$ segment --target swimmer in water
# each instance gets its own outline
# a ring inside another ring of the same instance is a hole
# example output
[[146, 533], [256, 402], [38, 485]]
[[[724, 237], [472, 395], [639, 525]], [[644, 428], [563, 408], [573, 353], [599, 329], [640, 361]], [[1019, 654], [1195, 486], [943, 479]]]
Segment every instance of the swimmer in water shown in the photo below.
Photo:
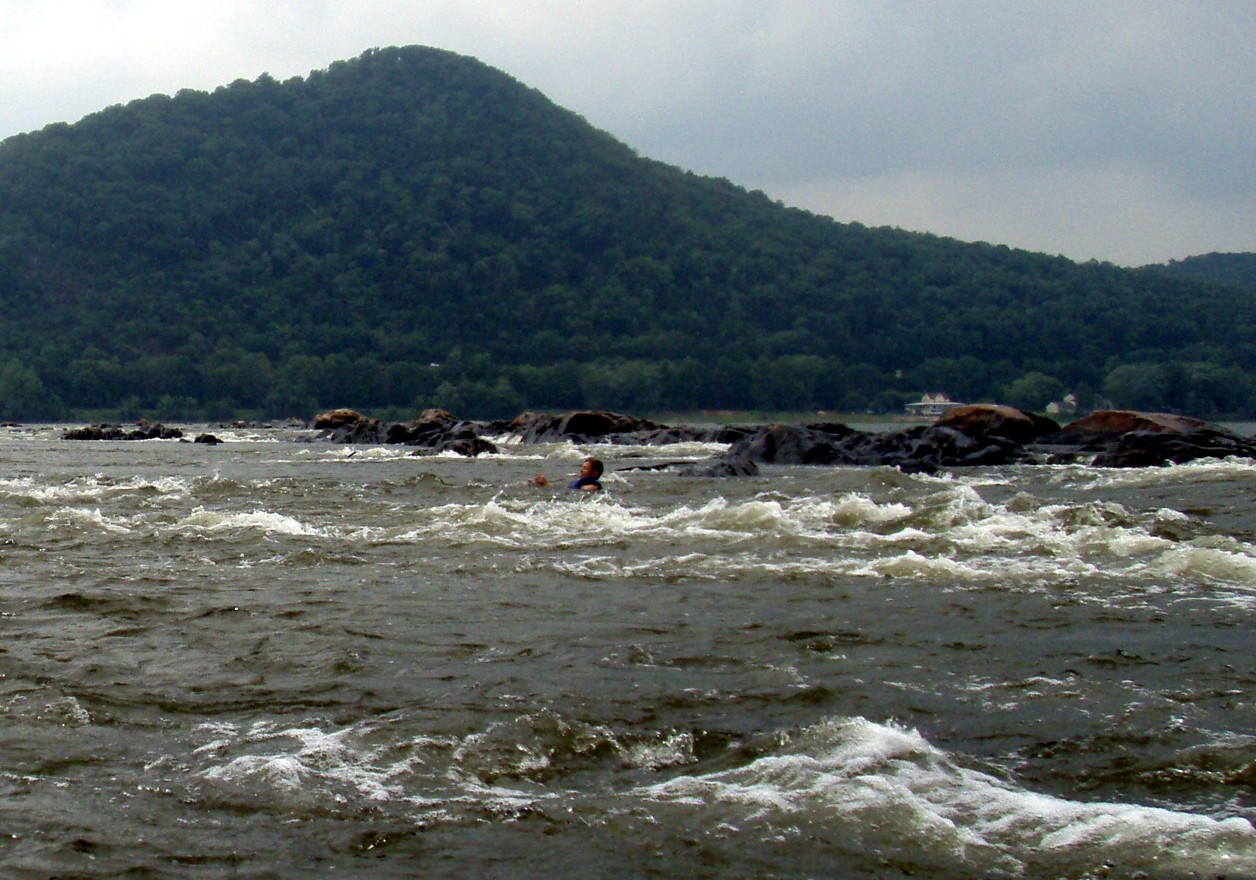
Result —
[[[566, 488], [576, 491], [596, 492], [602, 489], [600, 478], [604, 470], [603, 463], [598, 459], [590, 457], [584, 460], [578, 477]], [[538, 486], [546, 486], [551, 484], [548, 478], [543, 475], [537, 475], [532, 482]]]

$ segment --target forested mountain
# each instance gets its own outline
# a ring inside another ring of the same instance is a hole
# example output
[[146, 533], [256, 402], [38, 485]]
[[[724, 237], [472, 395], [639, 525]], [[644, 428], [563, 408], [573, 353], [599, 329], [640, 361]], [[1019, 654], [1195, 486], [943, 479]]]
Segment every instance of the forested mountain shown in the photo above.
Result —
[[1190, 257], [1180, 260], [1175, 260], [1163, 265], [1155, 265], [1148, 268], [1166, 272], [1177, 276], [1237, 287], [1251, 294], [1256, 294], [1256, 253], [1210, 253], [1203, 255]]
[[472, 59], [429, 48], [382, 49], [281, 84], [268, 76], [204, 92], [151, 97], [0, 142], [0, 417], [34, 419], [116, 407], [125, 416], [305, 415], [334, 404], [375, 411], [439, 405], [475, 417], [588, 406], [635, 412], [704, 408], [837, 409], [893, 408], [926, 390], [1037, 407], [1067, 391], [1121, 405], [1232, 413], [1256, 411], [1256, 308], [1238, 290], [1169, 276], [830, 220], [774, 203], [763, 195], [650, 161], [514, 80]]

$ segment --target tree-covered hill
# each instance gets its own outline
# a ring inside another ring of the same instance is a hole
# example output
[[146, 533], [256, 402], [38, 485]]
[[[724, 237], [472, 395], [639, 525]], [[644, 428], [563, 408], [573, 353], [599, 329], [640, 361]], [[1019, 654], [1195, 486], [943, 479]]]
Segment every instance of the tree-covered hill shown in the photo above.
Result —
[[101, 408], [158, 417], [305, 414], [330, 405], [409, 408], [439, 405], [470, 416], [512, 415], [524, 408], [602, 407], [636, 412], [701, 408], [830, 409], [892, 408], [928, 389], [1037, 407], [1068, 391], [1121, 405], [1232, 413], [1256, 411], [1256, 307], [1235, 289], [1134, 270], [831, 220], [782, 206], [757, 193], [648, 160], [499, 71], [449, 52], [414, 47], [380, 50], [283, 83], [266, 76], [215, 90], [152, 97], [0, 142], [0, 416], [36, 419]]
[[1237, 287], [1251, 294], [1256, 294], [1256, 253], [1211, 253], [1172, 261], [1167, 264], [1151, 266], [1149, 268], [1169, 273], [1180, 277]]

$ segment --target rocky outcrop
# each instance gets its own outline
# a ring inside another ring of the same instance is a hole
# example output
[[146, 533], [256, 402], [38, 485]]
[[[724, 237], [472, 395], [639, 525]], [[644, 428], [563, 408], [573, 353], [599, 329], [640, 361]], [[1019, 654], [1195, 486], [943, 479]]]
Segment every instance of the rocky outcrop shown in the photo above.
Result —
[[1008, 407], [960, 407], [966, 411], [960, 419], [943, 417], [930, 426], [918, 426], [895, 432], [872, 433], [859, 431], [838, 423], [819, 423], [804, 425], [769, 425], [733, 444], [729, 454], [762, 463], [870, 466], [892, 466], [913, 472], [932, 471], [939, 468], [1006, 464], [1026, 458], [1021, 438], [1035, 437], [1057, 428], [1056, 424]]
[[[469, 457], [498, 451], [492, 437], [509, 436], [524, 444], [570, 442], [664, 447], [671, 444], [696, 441], [728, 444], [728, 452], [700, 462], [674, 462], [646, 467], [699, 476], [745, 476], [757, 473], [761, 465], [892, 466], [908, 472], [931, 472], [939, 469], [1029, 463], [1080, 463], [1111, 467], [1138, 467], [1188, 462], [1201, 458], [1235, 456], [1256, 458], [1256, 441], [1199, 420], [1171, 414], [1102, 410], [1062, 427], [1050, 419], [1007, 406], [981, 404], [951, 408], [933, 423], [889, 432], [865, 432], [833, 421], [802, 424], [671, 426], [610, 412], [581, 411], [558, 415], [526, 412], [513, 419], [489, 422], [465, 421], [446, 411], [431, 408], [409, 422], [385, 422], [345, 408], [322, 413], [313, 421], [325, 442], [406, 445], [416, 447], [416, 454], [449, 451]], [[183, 432], [143, 421], [133, 430], [105, 424], [65, 431], [65, 439], [178, 439]], [[214, 443], [213, 435], [201, 435], [195, 442]]]
[[652, 446], [663, 446], [684, 442], [734, 443], [756, 433], [754, 426], [668, 426], [646, 419], [603, 411], [578, 411], [560, 415], [526, 412], [512, 419], [481, 422], [462, 420], [443, 410], [426, 410], [418, 419], [402, 422], [384, 422], [361, 415], [352, 410], [337, 410], [319, 416], [312, 425], [335, 424], [335, 428], [322, 428], [324, 440], [340, 443], [404, 444], [436, 449], [496, 449], [489, 438], [507, 436], [525, 444], [565, 442]]
[[750, 461], [765, 463], [792, 464], [855, 464], [853, 448], [868, 435], [841, 424], [788, 425], [779, 423], [762, 427], [752, 434], [735, 443], [729, 454], [743, 457]]
[[1062, 427], [1057, 433], [1040, 438], [1038, 446], [1054, 451], [1052, 461], [1066, 460], [1087, 462], [1101, 467], [1139, 467], [1186, 463], [1203, 458], [1221, 458], [1231, 456], [1256, 458], [1256, 442], [1201, 420], [1176, 414], [1123, 411], [1097, 411]]
[[757, 464], [743, 454], [735, 453], [729, 453], [701, 462], [684, 465], [677, 470], [683, 476], [714, 478], [752, 476], [759, 474], [759, 468]]
[[347, 443], [398, 443], [471, 455], [497, 450], [488, 437], [510, 435], [525, 444], [563, 442], [659, 446], [691, 441], [729, 443], [729, 451], [702, 462], [659, 466], [696, 476], [743, 476], [753, 474], [764, 464], [872, 466], [892, 466], [908, 472], [932, 472], [940, 469], [1027, 463], [1080, 462], [1115, 467], [1180, 463], [1198, 458], [1234, 455], [1256, 457], [1254, 443], [1195, 419], [1160, 413], [1098, 412], [1061, 428], [1054, 420], [1007, 406], [982, 404], [951, 408], [933, 423], [890, 432], [864, 432], [836, 422], [747, 426], [670, 426], [610, 412], [582, 411], [559, 415], [527, 412], [511, 420], [483, 423], [462, 420], [443, 410], [429, 410], [413, 421], [392, 424], [361, 417], [325, 434], [329, 441]]
[[578, 411], [559, 416], [545, 414], [525, 413], [505, 424], [507, 433], [517, 437], [524, 443], [560, 442], [564, 441], [579, 442], [600, 441], [631, 434], [642, 434], [667, 430], [666, 426], [644, 419], [601, 411]]
[[181, 429], [167, 427], [159, 423], [150, 423], [143, 421], [130, 430], [119, 425], [102, 424], [67, 430], [62, 434], [62, 439], [75, 440], [147, 440], [160, 439], [167, 440], [184, 438]]
[[1107, 449], [1095, 457], [1091, 464], [1106, 467], [1143, 467], [1185, 463], [1207, 458], [1245, 457], [1256, 458], [1256, 443], [1228, 432], [1207, 428], [1201, 430], [1179, 433], [1145, 430], [1127, 432], [1109, 443]]
[[432, 409], [426, 411], [417, 419], [405, 422], [389, 422], [363, 417], [356, 421], [346, 423], [324, 434], [329, 442], [356, 444], [388, 444], [414, 446], [432, 452], [450, 451], [468, 457], [497, 452], [496, 445], [483, 436], [485, 426], [481, 423], [460, 420], [444, 410]]
[[1256, 458], [1256, 442], [1193, 418], [1157, 413], [1099, 412], [1062, 428], [1053, 420], [1003, 405], [973, 405], [950, 409], [932, 424], [893, 432], [865, 433], [839, 424], [769, 425], [734, 443], [726, 455], [717, 457], [703, 467], [716, 472], [738, 472], [735, 462], [867, 466], [892, 466], [908, 472], [932, 472], [942, 468], [989, 466], [1023, 463], [1055, 463], [1078, 462], [1107, 467], [1136, 467], [1183, 463], [1202, 458], [1236, 456]]
[[1044, 438], [1043, 442], [1061, 445], [1098, 445], [1110, 443], [1131, 432], [1144, 432], [1182, 434], [1210, 429], [1209, 424], [1198, 419], [1173, 414], [1159, 413], [1144, 413], [1129, 411], [1097, 411], [1070, 423]]
[[365, 420], [365, 416], [355, 410], [347, 409], [335, 409], [315, 416], [312, 422], [312, 427], [321, 430], [333, 430]]
[[989, 404], [973, 404], [953, 407], [947, 410], [933, 423], [934, 427], [952, 429], [974, 439], [999, 438], [1019, 444], [1028, 443], [1061, 430], [1059, 424], [1050, 418], [1021, 410], [1010, 406]]
[[441, 442], [438, 446], [432, 447], [436, 451], [442, 451], [452, 452], [467, 457], [474, 457], [484, 454], [490, 454], [499, 452], [497, 445], [483, 437], [467, 437], [469, 438], [452, 439]]

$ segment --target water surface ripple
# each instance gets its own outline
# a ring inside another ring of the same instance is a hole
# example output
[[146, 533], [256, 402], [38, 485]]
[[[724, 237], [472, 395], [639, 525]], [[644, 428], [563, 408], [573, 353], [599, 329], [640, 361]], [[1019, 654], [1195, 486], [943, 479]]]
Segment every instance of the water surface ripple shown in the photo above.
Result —
[[[1224, 460], [1148, 471], [1102, 471], [1078, 466], [995, 468], [925, 477], [884, 469], [770, 467], [753, 479], [705, 480], [625, 467], [710, 454], [714, 448], [526, 447], [475, 460], [319, 444], [297, 431], [218, 431], [225, 444], [63, 441], [55, 427], [0, 429], [0, 871], [6, 877], [590, 876], [1051, 878], [1256, 876], [1256, 716], [1251, 625], [1256, 604], [1256, 466]], [[608, 461], [607, 491], [591, 498], [529, 485], [531, 473], [572, 474], [586, 453]]]

